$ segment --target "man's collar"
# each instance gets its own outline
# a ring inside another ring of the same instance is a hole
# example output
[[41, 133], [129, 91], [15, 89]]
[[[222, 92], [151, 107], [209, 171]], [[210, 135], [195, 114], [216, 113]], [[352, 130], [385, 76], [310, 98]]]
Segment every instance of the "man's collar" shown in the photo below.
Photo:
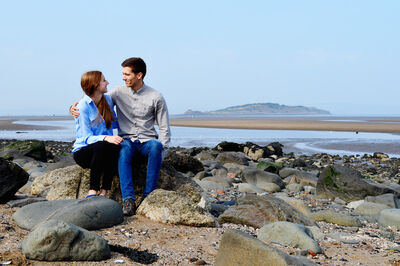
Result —
[[136, 91], [131, 88], [133, 92], [138, 93], [139, 93], [145, 90], [147, 86], [146, 86], [144, 82], [143, 83], [142, 87], [138, 90]]

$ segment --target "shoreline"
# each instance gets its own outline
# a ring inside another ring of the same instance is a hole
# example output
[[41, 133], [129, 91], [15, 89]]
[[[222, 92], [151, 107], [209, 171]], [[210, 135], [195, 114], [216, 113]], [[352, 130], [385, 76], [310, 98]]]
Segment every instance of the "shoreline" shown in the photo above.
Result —
[[[355, 132], [386, 133], [400, 133], [400, 117], [376, 117], [370, 116], [366, 117], [354, 116], [350, 117], [336, 116], [309, 116], [294, 116], [284, 117], [280, 116], [258, 117], [190, 117], [171, 116], [170, 121], [170, 126], [188, 127], [211, 128], [240, 129], [275, 130], [293, 130], [316, 131], [332, 131]], [[27, 121], [50, 121], [73, 120], [71, 116], [30, 116], [0, 117], [0, 130], [42, 130], [61, 129], [57, 126], [48, 126], [21, 124], [14, 123], [22, 120]]]

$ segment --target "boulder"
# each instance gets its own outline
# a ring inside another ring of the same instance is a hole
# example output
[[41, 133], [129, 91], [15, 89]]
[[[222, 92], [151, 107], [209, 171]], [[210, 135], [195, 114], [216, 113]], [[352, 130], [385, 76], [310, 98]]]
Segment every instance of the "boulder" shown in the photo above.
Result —
[[365, 199], [366, 202], [370, 202], [382, 204], [386, 205], [392, 208], [399, 208], [400, 206], [400, 201], [398, 197], [391, 193], [386, 193], [388, 194], [385, 194], [377, 196], [367, 196]]
[[265, 193], [265, 191], [251, 184], [245, 183], [242, 183], [238, 184], [238, 190], [239, 192], [256, 193], [260, 194]]
[[0, 156], [9, 159], [14, 158], [12, 159], [20, 158], [29, 157], [39, 161], [46, 162], [48, 158], [54, 157], [50, 153], [46, 151], [45, 145], [43, 141], [35, 140], [18, 140], [1, 149], [0, 152]]
[[276, 174], [278, 174], [279, 170], [282, 168], [281, 164], [270, 162], [263, 161], [259, 161], [257, 165], [257, 169], [259, 169], [268, 172]]
[[278, 175], [260, 170], [258, 169], [251, 169], [249, 168], [244, 171], [243, 170], [242, 176], [243, 182], [249, 183], [254, 185], [262, 189], [262, 187], [259, 187], [264, 183], [273, 183], [277, 184], [280, 188], [284, 188], [285, 186], [284, 182], [282, 180]]
[[283, 156], [283, 152], [282, 147], [283, 149], [284, 145], [278, 142], [273, 142], [266, 145], [266, 150], [268, 150], [269, 151], [267, 156], [265, 157], [268, 157], [272, 155], [277, 155], [275, 156], [279, 157]]
[[22, 253], [29, 259], [45, 261], [97, 261], [107, 259], [111, 257], [111, 253], [107, 241], [103, 238], [95, 234], [77, 226], [58, 220], [49, 220], [39, 226], [29, 234], [22, 244]]
[[315, 222], [304, 215], [281, 199], [268, 195], [259, 196], [250, 193], [246, 193], [242, 197], [238, 198], [237, 205], [232, 206], [223, 213], [218, 219], [218, 223], [231, 223], [248, 225], [256, 228], [260, 228], [266, 224], [279, 221], [286, 221], [308, 225], [315, 225]]
[[332, 198], [339, 197], [347, 202], [363, 199], [367, 196], [375, 196], [387, 193], [394, 193], [394, 191], [387, 187], [365, 180], [359, 171], [347, 167], [334, 165], [332, 166], [327, 166], [320, 175], [317, 185], [317, 197], [324, 198]]
[[300, 192], [304, 190], [304, 187], [302, 185], [295, 183], [291, 184], [290, 184], [285, 187], [290, 191], [296, 192]]
[[[54, 170], [35, 179], [32, 185], [31, 194], [43, 196], [50, 200], [57, 200], [83, 198], [87, 193], [89, 189], [90, 174], [90, 170], [81, 168], [76, 165]], [[187, 197], [196, 203], [200, 201], [203, 190], [191, 179], [178, 172], [172, 167], [163, 164], [158, 182], [157, 187], [162, 189], [175, 191]], [[133, 169], [135, 189], [135, 195], [139, 199], [143, 192], [145, 184], [146, 168], [146, 162], [137, 160], [133, 163]], [[118, 176], [113, 178], [112, 187], [107, 196], [121, 203], [122, 200], [119, 180]]]
[[225, 187], [217, 183], [212, 181], [202, 180], [194, 179], [195, 182], [200, 186], [203, 191], [215, 191], [220, 190], [224, 191], [225, 189]]
[[365, 201], [365, 202], [361, 204], [356, 208], [355, 208], [354, 212], [358, 214], [369, 216], [374, 216], [372, 217], [378, 216], [381, 211], [385, 209], [390, 209], [390, 207], [386, 205], [372, 202], [369, 202]]
[[172, 224], [180, 224], [192, 226], [215, 226], [215, 220], [209, 213], [186, 198], [173, 191], [168, 191], [160, 189], [156, 189], [145, 198], [137, 210], [138, 214], [145, 216], [155, 221]]
[[285, 178], [293, 174], [300, 173], [301, 171], [297, 169], [285, 167], [286, 168], [284, 168], [279, 171], [279, 176], [280, 174], [281, 178]]
[[249, 159], [244, 153], [240, 152], [222, 152], [216, 157], [216, 161], [221, 164], [230, 163], [236, 163], [242, 165], [248, 165], [249, 163]]
[[204, 181], [211, 181], [221, 185], [225, 188], [229, 188], [232, 187], [232, 180], [230, 178], [218, 176], [213, 176], [209, 177], [206, 177], [201, 180]]
[[322, 250], [318, 243], [313, 239], [313, 233], [307, 228], [304, 225], [287, 222], [281, 221], [283, 222], [277, 222], [265, 225], [261, 228], [259, 230], [257, 234], [258, 239], [265, 242], [272, 242], [277, 243], [282, 245], [286, 245], [304, 250], [310, 250], [316, 253], [322, 253]]
[[380, 212], [378, 219], [379, 224], [383, 226], [389, 226], [396, 227], [398, 231], [399, 229], [400, 231], [400, 209], [385, 209]]
[[251, 266], [255, 265], [262, 266], [290, 265], [294, 266], [307, 265], [314, 265], [312, 262], [303, 257], [291, 256], [275, 248], [271, 247], [259, 240], [246, 233], [236, 230], [228, 230], [223, 235], [219, 247], [215, 263], [216, 266], [229, 266], [234, 265]]
[[232, 151], [235, 152], [243, 152], [243, 144], [239, 144], [232, 142], [222, 141], [224, 142], [219, 143], [214, 149], [219, 151], [226, 152]]
[[173, 167], [178, 171], [184, 173], [188, 172], [197, 173], [204, 170], [203, 164], [198, 160], [190, 156], [182, 154], [179, 154], [175, 152], [169, 152], [167, 156], [163, 159], [163, 164], [168, 165]]
[[264, 157], [264, 150], [265, 148], [260, 147], [260, 146], [253, 143], [247, 142], [244, 146], [243, 151], [248, 157], [255, 161], [256, 161], [259, 159]]
[[216, 155], [215, 154], [214, 155], [215, 151], [205, 150], [206, 151], [202, 151], [194, 156], [194, 158], [200, 161], [210, 160], [211, 161], [215, 160]]
[[336, 224], [349, 227], [361, 227], [362, 225], [358, 218], [356, 217], [341, 213], [331, 210], [321, 210], [323, 211], [318, 211], [309, 215], [310, 218], [314, 219], [316, 221], [324, 221], [330, 223]]
[[11, 162], [0, 157], [0, 203], [6, 202], [12, 199], [16, 192], [28, 182], [29, 176], [27, 172], [17, 165]]
[[317, 187], [318, 179], [316, 176], [310, 173], [303, 171], [299, 171], [299, 172], [289, 175], [289, 180], [288, 184], [295, 184], [293, 183], [299, 184], [303, 186], [308, 186]]
[[95, 230], [110, 227], [122, 223], [124, 218], [121, 205], [110, 199], [101, 196], [88, 199], [84, 199], [64, 200], [39, 202], [27, 205], [19, 209], [14, 213], [13, 218], [19, 227], [30, 230], [39, 224], [47, 220], [54, 219], [61, 220], [81, 227], [90, 230]]
[[286, 196], [287, 195], [278, 195], [280, 194], [274, 196], [283, 200], [290, 205], [299, 211], [303, 214], [308, 217], [311, 213], [311, 212], [308, 206], [302, 200]]

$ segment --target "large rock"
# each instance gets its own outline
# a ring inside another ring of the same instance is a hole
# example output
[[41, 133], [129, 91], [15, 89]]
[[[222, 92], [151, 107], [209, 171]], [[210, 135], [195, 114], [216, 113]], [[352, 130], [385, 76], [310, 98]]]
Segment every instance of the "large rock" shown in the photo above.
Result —
[[[89, 189], [90, 174], [90, 170], [81, 168], [76, 165], [54, 170], [35, 179], [30, 190], [32, 194], [42, 196], [49, 200], [57, 200], [83, 198], [87, 193]], [[163, 163], [158, 182], [157, 187], [162, 189], [176, 191], [196, 203], [200, 201], [203, 190], [191, 179], [178, 172], [173, 168]], [[136, 160], [133, 165], [133, 169], [135, 190], [135, 195], [138, 199], [143, 193], [145, 184], [146, 168], [146, 164], [144, 161]], [[119, 178], [114, 176], [112, 187], [107, 196], [121, 203], [121, 195]]]
[[389, 193], [388, 193], [386, 194], [385, 194], [377, 196], [369, 196], [365, 198], [366, 203], [367, 202], [370, 202], [387, 205], [388, 206], [392, 208], [399, 208], [400, 206], [400, 201], [398, 197], [393, 194]]
[[281, 199], [268, 195], [258, 196], [250, 193], [248, 194], [244, 194], [242, 197], [238, 198], [237, 205], [232, 206], [223, 213], [218, 219], [218, 223], [232, 223], [248, 225], [256, 228], [260, 228], [266, 224], [279, 221], [286, 221], [308, 225], [315, 225], [315, 222], [304, 215]]
[[296, 183], [301, 185], [304, 186], [308, 186], [317, 187], [318, 179], [316, 176], [310, 173], [304, 171], [300, 171], [298, 172], [293, 174], [289, 176], [289, 180], [288, 184], [292, 184]]
[[395, 193], [393, 190], [384, 186], [365, 180], [359, 171], [346, 167], [333, 165], [335, 166], [327, 166], [320, 175], [317, 186], [317, 196], [321, 198], [332, 198], [339, 197], [348, 202], [363, 199], [367, 196], [375, 196], [387, 193]]
[[227, 152], [231, 151], [236, 152], [243, 152], [243, 148], [244, 146], [243, 144], [239, 144], [232, 142], [231, 142], [224, 141], [220, 143], [213, 149], [220, 151]]
[[257, 236], [261, 241], [268, 242], [272, 242], [297, 248], [304, 250], [310, 250], [316, 253], [321, 253], [322, 250], [318, 243], [313, 239], [313, 234], [310, 229], [306, 228], [304, 225], [287, 222], [276, 222], [264, 226], [258, 231]]
[[0, 203], [6, 202], [12, 198], [18, 190], [28, 182], [29, 177], [28, 173], [24, 171], [21, 167], [11, 162], [0, 157]]
[[236, 163], [242, 165], [248, 165], [249, 163], [249, 159], [244, 153], [240, 152], [222, 152], [216, 157], [216, 161], [220, 163], [220, 164], [231, 163]]
[[341, 213], [336, 212], [332, 210], [321, 210], [323, 211], [318, 211], [309, 215], [310, 218], [314, 219], [316, 221], [324, 221], [330, 223], [336, 224], [349, 227], [361, 227], [362, 225], [358, 218], [356, 217]]
[[251, 266], [255, 265], [259, 266], [294, 265], [314, 265], [312, 262], [302, 257], [291, 256], [275, 248], [269, 246], [257, 239], [243, 232], [235, 230], [228, 230], [223, 235], [219, 247], [215, 263], [216, 266], [230, 266], [234, 265]]
[[188, 155], [180, 154], [179, 154], [175, 152], [169, 152], [167, 156], [165, 158], [163, 162], [165, 164], [167, 164], [174, 167], [177, 171], [185, 173], [190, 171], [191, 172], [196, 173], [204, 170], [203, 164], [198, 160]]
[[49, 220], [39, 226], [29, 234], [22, 244], [22, 253], [29, 259], [48, 261], [97, 261], [107, 259], [111, 257], [111, 252], [106, 240], [99, 236], [75, 225], [58, 220]]
[[368, 216], [374, 216], [372, 217], [378, 216], [381, 211], [385, 209], [390, 209], [390, 207], [384, 204], [375, 203], [373, 202], [369, 202], [365, 201], [365, 202], [361, 204], [356, 208], [354, 209], [355, 213]]
[[43, 141], [35, 140], [23, 140], [21, 141], [16, 141], [5, 147], [0, 150], [0, 157], [9, 158], [15, 158], [13, 159], [20, 158], [29, 157], [43, 162], [47, 162], [48, 157], [52, 158], [52, 155], [46, 151], [45, 145]]
[[400, 209], [385, 209], [380, 212], [378, 220], [379, 224], [385, 226], [389, 226], [396, 227], [398, 231], [399, 229], [400, 231]]
[[89, 199], [85, 199], [65, 200], [40, 202], [27, 205], [21, 208], [14, 213], [13, 218], [19, 227], [29, 230], [41, 223], [47, 220], [54, 219], [61, 220], [81, 227], [89, 230], [93, 230], [110, 227], [122, 223], [124, 218], [121, 205], [114, 201], [104, 197], [94, 197]]
[[215, 226], [215, 220], [209, 213], [186, 198], [173, 191], [168, 191], [160, 189], [157, 189], [148, 195], [140, 205], [137, 211], [137, 213], [159, 222], [173, 224], [180, 224], [194, 226]]
[[266, 183], [273, 183], [277, 184], [280, 188], [284, 188], [285, 186], [284, 182], [282, 180], [278, 175], [257, 169], [256, 169], [249, 168], [242, 172], [242, 176], [243, 182], [245, 182], [256, 186], [259, 188], [263, 189], [263, 185]]

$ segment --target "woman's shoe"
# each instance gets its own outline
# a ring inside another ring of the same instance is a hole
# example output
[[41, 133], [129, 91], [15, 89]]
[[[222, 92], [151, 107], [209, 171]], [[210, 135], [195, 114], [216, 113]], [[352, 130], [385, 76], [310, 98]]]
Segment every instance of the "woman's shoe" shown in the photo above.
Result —
[[85, 198], [85, 199], [89, 199], [89, 198], [97, 196], [96, 194], [89, 194], [91, 195], [87, 195]]

